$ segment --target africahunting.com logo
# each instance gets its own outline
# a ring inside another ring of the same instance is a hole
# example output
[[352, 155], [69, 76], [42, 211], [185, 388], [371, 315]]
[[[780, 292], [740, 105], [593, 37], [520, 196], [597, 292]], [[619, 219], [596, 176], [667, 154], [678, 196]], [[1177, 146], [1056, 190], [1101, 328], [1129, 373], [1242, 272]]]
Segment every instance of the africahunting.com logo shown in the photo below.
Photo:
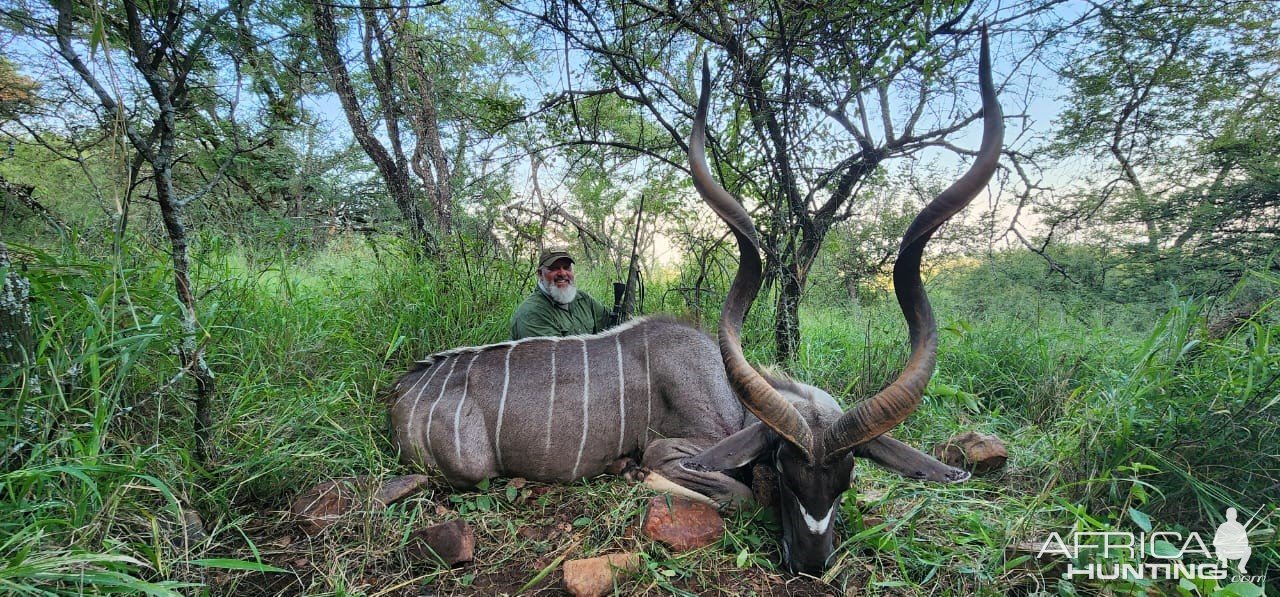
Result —
[[1237, 520], [1238, 514], [1234, 508], [1227, 508], [1225, 522], [1218, 526], [1210, 543], [1206, 543], [1198, 532], [1160, 531], [1146, 531], [1135, 533], [1124, 531], [1077, 531], [1069, 533], [1066, 538], [1056, 532], [1051, 533], [1040, 548], [1037, 559], [1057, 554], [1067, 558], [1067, 569], [1062, 576], [1066, 579], [1119, 580], [1224, 580], [1262, 585], [1265, 580], [1261, 574], [1249, 575], [1247, 567], [1252, 552], [1247, 533], [1247, 523], [1243, 524]]

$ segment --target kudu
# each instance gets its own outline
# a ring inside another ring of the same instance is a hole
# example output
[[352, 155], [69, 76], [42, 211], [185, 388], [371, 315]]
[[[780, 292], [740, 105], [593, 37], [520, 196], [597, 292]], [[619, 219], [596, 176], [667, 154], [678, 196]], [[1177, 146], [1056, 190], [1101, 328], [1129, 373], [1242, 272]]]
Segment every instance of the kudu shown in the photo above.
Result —
[[642, 453], [644, 466], [726, 507], [750, 500], [751, 489], [739, 479], [752, 461], [768, 460], [778, 469], [778, 492], [783, 532], [783, 560], [793, 572], [822, 571], [835, 547], [833, 522], [844, 492], [850, 487], [854, 457], [863, 457], [910, 478], [946, 482], [964, 481], [969, 475], [885, 435], [917, 408], [934, 367], [937, 344], [936, 326], [919, 273], [922, 251], [935, 230], [972, 200], [994, 173], [1002, 141], [1002, 117], [991, 80], [988, 45], [984, 31], [979, 72], [985, 124], [980, 149], [971, 169], [924, 208], [905, 233], [894, 269], [895, 291], [909, 327], [910, 354], [903, 372], [891, 385], [846, 413], [828, 393], [811, 385], [763, 377], [745, 361], [739, 340], [743, 318], [761, 285], [761, 265], [755, 231], [746, 210], [712, 178], [705, 159], [705, 125], [710, 93], [710, 72], [704, 63], [701, 93], [688, 149], [695, 187], [717, 214], [732, 228], [740, 250], [740, 263], [721, 314], [719, 347], [701, 331], [665, 318], [643, 318], [594, 336], [539, 338], [445, 351], [418, 362], [395, 384], [391, 414], [394, 438], [405, 462], [438, 468], [452, 485], [465, 488], [491, 477], [505, 475], [561, 483], [600, 474], [621, 456]]

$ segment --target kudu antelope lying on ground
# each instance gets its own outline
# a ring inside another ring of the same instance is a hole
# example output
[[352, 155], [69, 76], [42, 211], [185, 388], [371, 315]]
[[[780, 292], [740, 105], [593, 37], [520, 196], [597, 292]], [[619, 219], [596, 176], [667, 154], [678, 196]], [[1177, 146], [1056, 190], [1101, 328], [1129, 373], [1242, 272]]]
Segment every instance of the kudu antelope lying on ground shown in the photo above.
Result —
[[665, 318], [644, 318], [597, 335], [565, 338], [538, 338], [441, 352], [416, 363], [396, 384], [391, 416], [395, 439], [405, 462], [437, 467], [454, 486], [466, 487], [498, 475], [519, 476], [539, 481], [566, 482], [601, 474], [614, 459], [642, 452], [644, 466], [727, 507], [751, 498], [750, 488], [726, 472], [766, 458], [777, 468], [785, 564], [794, 571], [817, 572], [824, 568], [835, 547], [832, 523], [844, 492], [850, 487], [854, 457], [868, 458], [907, 477], [942, 482], [964, 481], [969, 475], [884, 435], [916, 410], [935, 365], [937, 329], [919, 272], [922, 251], [935, 230], [974, 198], [994, 173], [1002, 141], [1002, 119], [991, 79], [987, 41], [983, 34], [980, 77], [984, 116], [983, 141], [972, 168], [922, 210], [905, 234], [894, 270], [895, 291], [909, 326], [911, 353], [903, 372], [890, 386], [846, 413], [828, 393], [810, 385], [762, 378], [744, 358], [739, 337], [744, 315], [760, 287], [761, 265], [755, 232], [748, 213], [711, 176], [705, 160], [705, 126], [711, 78], [704, 63], [702, 89], [688, 150], [696, 189], [734, 232], [741, 254], [739, 270], [728, 293], [720, 324], [720, 347], [700, 331]]

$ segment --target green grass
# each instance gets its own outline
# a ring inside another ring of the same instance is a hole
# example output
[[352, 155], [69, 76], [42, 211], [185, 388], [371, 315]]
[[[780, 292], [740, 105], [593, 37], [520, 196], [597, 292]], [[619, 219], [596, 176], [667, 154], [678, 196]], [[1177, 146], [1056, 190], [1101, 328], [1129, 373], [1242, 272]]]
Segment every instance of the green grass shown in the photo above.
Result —
[[[179, 315], [165, 261], [143, 246], [127, 245], [122, 255], [105, 259], [73, 248], [10, 248], [27, 262], [33, 290], [37, 345], [32, 364], [0, 382], [0, 594], [76, 594], [85, 592], [354, 594], [554, 592], [562, 560], [627, 550], [644, 553], [644, 569], [620, 587], [623, 592], [688, 594], [795, 593], [993, 594], [1042, 590], [1061, 593], [1122, 592], [1149, 588], [1061, 580], [1012, 547], [1075, 529], [1135, 529], [1139, 519], [1160, 527], [1211, 533], [1229, 504], [1275, 528], [1280, 478], [1280, 381], [1280, 309], [1273, 300], [1226, 338], [1205, 336], [1216, 303], [1207, 298], [1116, 307], [1094, 297], [1023, 289], [986, 270], [942, 276], [931, 282], [942, 335], [938, 370], [920, 410], [895, 435], [922, 448], [966, 429], [995, 433], [1007, 442], [1012, 458], [1004, 471], [955, 486], [914, 484], [863, 463], [843, 509], [842, 550], [822, 579], [792, 577], [778, 569], [777, 525], [767, 509], [735, 514], [719, 544], [681, 555], [642, 538], [635, 525], [650, 495], [642, 486], [609, 477], [559, 487], [497, 480], [480, 489], [456, 493], [439, 483], [401, 504], [354, 513], [318, 537], [303, 535], [286, 511], [298, 493], [323, 479], [404, 474], [387, 440], [384, 392], [409, 362], [439, 349], [505, 340], [510, 311], [531, 286], [528, 267], [493, 256], [449, 259], [443, 266], [415, 261], [393, 240], [344, 240], [316, 253], [250, 251], [204, 239], [197, 256], [203, 338], [218, 384], [212, 461], [200, 463], [192, 455], [190, 389], [171, 350]], [[792, 373], [850, 403], [871, 395], [895, 375], [906, 355], [904, 325], [893, 301], [879, 296], [856, 305], [805, 305], [802, 324], [804, 343]], [[460, 517], [476, 530], [477, 562], [453, 569], [408, 556], [413, 529]], [[749, 358], [769, 361], [771, 308], [764, 299], [753, 310], [745, 332]], [[1280, 580], [1275, 534], [1256, 533], [1251, 567]], [[585, 271], [581, 279], [597, 299], [608, 300], [607, 273]], [[1257, 275], [1248, 282], [1276, 294], [1280, 280]], [[182, 534], [193, 511], [203, 520], [202, 533]], [[649, 288], [650, 303], [661, 302], [664, 288]]]

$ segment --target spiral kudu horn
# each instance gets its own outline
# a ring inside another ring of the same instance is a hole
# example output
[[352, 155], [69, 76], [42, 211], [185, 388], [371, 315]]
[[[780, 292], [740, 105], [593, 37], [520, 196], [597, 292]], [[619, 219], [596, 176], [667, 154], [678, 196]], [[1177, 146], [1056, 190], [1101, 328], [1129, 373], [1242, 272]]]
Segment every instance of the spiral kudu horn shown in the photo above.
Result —
[[911, 355], [902, 372], [892, 384], [844, 415], [826, 431], [822, 441], [826, 458], [831, 459], [892, 429], [916, 410], [935, 366], [937, 346], [937, 327], [920, 275], [921, 255], [927, 243], [938, 228], [966, 205], [985, 187], [996, 169], [1003, 138], [1002, 112], [997, 100], [992, 79], [987, 33], [985, 27], [982, 31], [979, 74], [983, 111], [983, 136], [975, 161], [967, 172], [930, 202], [909, 226], [901, 243], [893, 277], [897, 298], [908, 324]]
[[740, 253], [739, 267], [729, 290], [720, 320], [719, 346], [728, 377], [743, 404], [762, 421], [788, 442], [794, 445], [811, 461], [813, 457], [813, 435], [809, 426], [796, 409], [767, 382], [745, 359], [741, 345], [741, 330], [745, 314], [760, 288], [762, 268], [755, 228], [749, 214], [730, 194], [713, 179], [705, 158], [705, 127], [710, 95], [710, 69], [704, 56], [701, 91], [689, 144], [689, 159], [695, 187], [706, 202], [729, 226], [736, 239]]

